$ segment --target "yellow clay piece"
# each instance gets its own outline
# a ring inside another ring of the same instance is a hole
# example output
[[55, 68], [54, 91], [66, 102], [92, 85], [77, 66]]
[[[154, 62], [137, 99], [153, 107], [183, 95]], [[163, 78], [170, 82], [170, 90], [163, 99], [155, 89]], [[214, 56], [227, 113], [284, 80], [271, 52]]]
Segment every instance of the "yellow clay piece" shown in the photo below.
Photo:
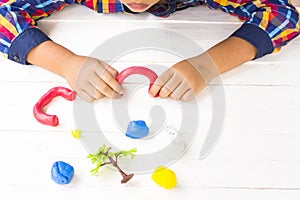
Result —
[[73, 130], [71, 132], [72, 137], [76, 139], [79, 139], [81, 135], [81, 131], [77, 129]]
[[151, 177], [154, 182], [160, 186], [166, 189], [171, 189], [175, 187], [177, 183], [176, 174], [171, 170], [165, 167], [161, 166], [160, 166], [156, 168], [156, 169], [153, 173]]

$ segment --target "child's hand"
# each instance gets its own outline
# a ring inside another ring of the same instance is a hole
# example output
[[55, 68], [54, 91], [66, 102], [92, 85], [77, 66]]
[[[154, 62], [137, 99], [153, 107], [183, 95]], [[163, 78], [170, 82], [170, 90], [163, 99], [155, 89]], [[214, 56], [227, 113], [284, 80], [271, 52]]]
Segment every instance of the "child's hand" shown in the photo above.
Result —
[[70, 85], [77, 93], [83, 100], [90, 102], [94, 100], [99, 99], [105, 96], [112, 98], [119, 98], [123, 92], [121, 85], [117, 82], [115, 78], [118, 74], [118, 72], [106, 63], [97, 59], [93, 58], [75, 55], [72, 59], [71, 64], [64, 69], [64, 76]]
[[150, 90], [150, 94], [154, 96], [158, 93], [161, 98], [167, 98], [169, 97], [176, 100], [189, 101], [193, 99], [207, 84], [211, 80], [219, 74], [219, 72], [215, 64], [210, 55], [203, 53], [203, 54], [181, 61], [177, 63], [167, 70], [160, 76], [158, 78], [153, 85]]
[[86, 101], [90, 102], [96, 99], [101, 98], [105, 96], [112, 98], [116, 98], [120, 97], [123, 92], [121, 85], [116, 81], [115, 77], [117, 76], [118, 72], [114, 69], [104, 62], [91, 57], [79, 56], [62, 46], [52, 41], [46, 41], [34, 47], [28, 54], [27, 57], [27, 62], [35, 65], [40, 66], [56, 74], [65, 78], [74, 91], [76, 91], [80, 98]]
[[158, 78], [153, 85], [150, 90], [150, 94], [154, 96], [158, 93], [161, 98], [165, 98], [169, 97], [173, 99], [185, 101], [189, 101], [193, 99], [200, 91], [202, 89], [206, 86], [206, 83], [199, 72], [188, 60], [184, 60], [177, 63], [167, 70], [160, 76]]

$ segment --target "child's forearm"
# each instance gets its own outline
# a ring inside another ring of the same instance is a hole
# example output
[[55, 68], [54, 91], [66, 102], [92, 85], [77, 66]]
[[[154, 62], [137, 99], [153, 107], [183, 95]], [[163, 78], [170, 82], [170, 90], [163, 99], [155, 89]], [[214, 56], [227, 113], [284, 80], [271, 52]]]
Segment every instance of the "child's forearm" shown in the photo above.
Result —
[[165, 72], [156, 80], [155, 84], [151, 87], [150, 92], [153, 96], [157, 94], [162, 98], [170, 97], [174, 99], [179, 99], [185, 101], [190, 100], [194, 98], [194, 94], [198, 94], [205, 86], [210, 81], [215, 77], [246, 62], [255, 58], [256, 52], [256, 48], [248, 42], [242, 39], [235, 37], [231, 37], [214, 46], [204, 53], [200, 55], [178, 62]]
[[245, 40], [242, 39], [237, 37], [231, 37], [214, 46], [207, 51], [207, 55], [211, 58], [217, 68], [217, 69], [220, 74], [228, 71], [244, 63], [253, 59], [256, 55], [256, 48], [251, 44]]
[[[194, 83], [188, 78], [191, 85], [195, 92], [199, 91], [199, 86], [196, 85], [201, 85], [200, 90], [202, 87], [202, 81], [206, 84], [210, 81], [215, 77], [236, 67], [246, 62], [251, 60], [255, 57], [256, 53], [256, 49], [253, 45], [246, 41], [237, 37], [231, 37], [223, 41], [212, 47], [202, 54], [188, 59], [187, 60], [199, 73], [200, 77], [194, 79], [199, 81], [196, 81]], [[182, 62], [173, 66], [173, 68], [183, 74], [187, 75], [187, 67], [182, 67]], [[190, 71], [194, 71], [191, 68]], [[201, 81], [201, 84], [197, 83]], [[193, 75], [188, 75], [190, 77]]]
[[110, 66], [104, 62], [97, 59], [84, 56], [80, 56], [73, 53], [69, 50], [62, 46], [51, 41], [46, 41], [37, 46], [30, 51], [27, 55], [27, 62], [41, 67], [60, 76], [62, 76], [77, 93], [81, 98], [85, 100], [90, 102], [96, 99], [101, 98], [105, 96], [112, 98], [119, 98], [123, 92], [121, 85], [116, 81], [115, 77], [117, 76], [118, 72]]
[[46, 41], [37, 46], [30, 51], [27, 56], [27, 62], [31, 63], [31, 64], [39, 66], [43, 68], [60, 76], [64, 77], [65, 75], [65, 68], [71, 65], [73, 65], [73, 59], [76, 57], [74, 53], [62, 46], [52, 41]]

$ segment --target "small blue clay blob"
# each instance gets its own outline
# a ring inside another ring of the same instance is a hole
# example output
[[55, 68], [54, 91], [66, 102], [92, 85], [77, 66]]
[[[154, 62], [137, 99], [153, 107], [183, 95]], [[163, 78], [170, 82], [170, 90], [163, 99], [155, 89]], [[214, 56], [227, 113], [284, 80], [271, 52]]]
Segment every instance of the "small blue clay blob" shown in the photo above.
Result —
[[136, 139], [142, 138], [148, 135], [149, 131], [149, 129], [146, 124], [143, 120], [139, 120], [137, 121], [131, 121], [128, 125], [126, 133], [126, 136], [131, 138]]
[[58, 161], [54, 163], [51, 170], [51, 177], [54, 182], [58, 184], [62, 185], [70, 183], [74, 174], [74, 168], [70, 165], [69, 164], [62, 161]]

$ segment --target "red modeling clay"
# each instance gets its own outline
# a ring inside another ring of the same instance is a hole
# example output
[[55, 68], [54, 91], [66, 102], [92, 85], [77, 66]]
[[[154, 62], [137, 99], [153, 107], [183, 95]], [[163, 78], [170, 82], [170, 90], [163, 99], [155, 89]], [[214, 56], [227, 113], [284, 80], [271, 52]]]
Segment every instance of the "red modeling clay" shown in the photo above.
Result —
[[[138, 66], [134, 66], [123, 70], [123, 71], [120, 72], [116, 78], [117, 82], [118, 81], [121, 85], [125, 79], [129, 76], [133, 74], [140, 74], [145, 76], [149, 78], [150, 82], [149, 88], [148, 91], [149, 91], [151, 87], [157, 78], [158, 77], [155, 72], [154, 72], [150, 69], [143, 67]], [[157, 94], [154, 96], [156, 97], [159, 95]]]
[[56, 115], [52, 115], [46, 114], [43, 110], [44, 107], [51, 102], [53, 98], [60, 96], [66, 99], [66, 100], [73, 101], [76, 97], [76, 92], [64, 87], [55, 87], [51, 89], [48, 92], [43, 95], [35, 105], [33, 109], [33, 112], [34, 116], [40, 123], [51, 126], [57, 126], [59, 123], [58, 117]]

